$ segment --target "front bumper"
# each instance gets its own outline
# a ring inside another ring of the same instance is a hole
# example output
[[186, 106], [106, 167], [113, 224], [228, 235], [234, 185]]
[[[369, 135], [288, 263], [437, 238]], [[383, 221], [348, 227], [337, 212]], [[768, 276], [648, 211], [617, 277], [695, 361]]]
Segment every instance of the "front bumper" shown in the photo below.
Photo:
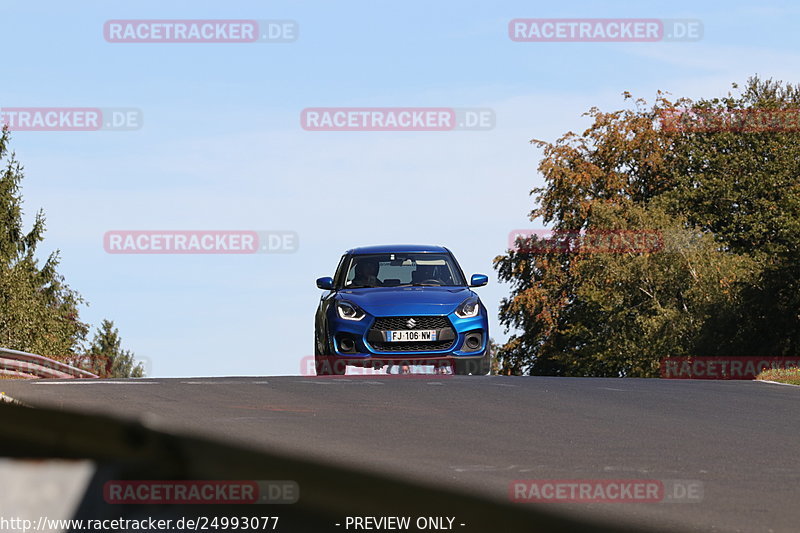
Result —
[[[474, 318], [459, 318], [453, 313], [446, 315], [415, 315], [383, 317], [366, 316], [360, 321], [344, 320], [336, 315], [329, 318], [329, 334], [336, 359], [346, 360], [347, 364], [362, 366], [389, 364], [395, 364], [399, 361], [414, 361], [420, 364], [448, 363], [456, 359], [476, 359], [485, 356], [488, 342], [488, 321], [485, 308], [481, 307], [481, 312]], [[431, 341], [394, 343], [386, 341], [385, 331], [399, 329], [422, 330], [436, 330], [436, 341]], [[407, 327], [408, 319], [414, 319], [415, 327]]]

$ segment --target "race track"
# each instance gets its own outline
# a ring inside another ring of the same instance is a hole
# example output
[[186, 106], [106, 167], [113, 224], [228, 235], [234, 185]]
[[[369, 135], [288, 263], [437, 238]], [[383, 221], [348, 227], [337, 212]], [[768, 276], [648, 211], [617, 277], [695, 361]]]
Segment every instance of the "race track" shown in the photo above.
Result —
[[4, 393], [30, 405], [112, 414], [141, 420], [159, 429], [205, 436], [267, 450], [287, 451], [422, 481], [446, 484], [508, 502], [511, 481], [523, 479], [609, 479], [686, 480], [702, 484], [702, 499], [690, 502], [632, 503], [542, 503], [551, 510], [633, 525], [671, 527], [689, 531], [797, 531], [800, 523], [800, 388], [752, 382], [522, 377], [399, 376], [175, 378], [177, 379], [3, 381]]

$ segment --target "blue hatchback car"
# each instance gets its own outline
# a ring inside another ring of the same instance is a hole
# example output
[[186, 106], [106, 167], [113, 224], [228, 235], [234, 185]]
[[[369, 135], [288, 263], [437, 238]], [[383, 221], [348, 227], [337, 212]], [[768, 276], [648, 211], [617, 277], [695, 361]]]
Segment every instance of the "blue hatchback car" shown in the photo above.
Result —
[[317, 287], [326, 291], [322, 296], [315, 316], [315, 361], [317, 375], [345, 374], [347, 365], [379, 367], [386, 365], [451, 365], [455, 374], [486, 375], [490, 370], [490, 356], [488, 348], [488, 322], [486, 309], [471, 287], [484, 286], [488, 281], [487, 275], [475, 274], [468, 283], [453, 254], [446, 247], [411, 245], [383, 245], [354, 248], [344, 253], [334, 276], [316, 279]]

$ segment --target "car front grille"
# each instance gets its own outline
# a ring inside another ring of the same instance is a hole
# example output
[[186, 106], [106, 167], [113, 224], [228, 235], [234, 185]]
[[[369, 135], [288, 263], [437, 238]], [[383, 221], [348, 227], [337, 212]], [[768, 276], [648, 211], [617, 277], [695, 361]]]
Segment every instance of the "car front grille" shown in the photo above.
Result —
[[[395, 317], [377, 317], [369, 333], [370, 343], [377, 351], [386, 352], [431, 352], [448, 350], [453, 346], [456, 336], [449, 319], [445, 316], [399, 316]], [[396, 331], [398, 330], [437, 330], [444, 339], [430, 342], [385, 342], [382, 331]], [[408, 324], [413, 319], [413, 325]]]
[[[442, 329], [451, 327], [450, 321], [444, 316], [402, 316], [398, 317], [377, 317], [371, 329], [384, 330], [421, 330]], [[408, 325], [409, 320], [413, 320], [415, 325], [411, 326]]]

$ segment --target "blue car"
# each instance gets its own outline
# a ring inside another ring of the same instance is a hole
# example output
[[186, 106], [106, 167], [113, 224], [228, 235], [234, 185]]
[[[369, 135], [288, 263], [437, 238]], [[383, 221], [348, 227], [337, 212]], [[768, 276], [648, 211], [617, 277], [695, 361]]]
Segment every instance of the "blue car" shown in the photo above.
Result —
[[348, 365], [378, 368], [387, 365], [420, 365], [451, 366], [455, 374], [470, 375], [484, 375], [490, 372], [489, 336], [487, 312], [479, 297], [471, 288], [485, 285], [489, 281], [487, 275], [475, 274], [468, 283], [453, 254], [446, 247], [411, 245], [383, 245], [354, 248], [344, 253], [333, 278], [323, 277], [316, 280], [317, 287], [324, 290], [315, 317], [315, 361], [317, 375], [343, 375]]

